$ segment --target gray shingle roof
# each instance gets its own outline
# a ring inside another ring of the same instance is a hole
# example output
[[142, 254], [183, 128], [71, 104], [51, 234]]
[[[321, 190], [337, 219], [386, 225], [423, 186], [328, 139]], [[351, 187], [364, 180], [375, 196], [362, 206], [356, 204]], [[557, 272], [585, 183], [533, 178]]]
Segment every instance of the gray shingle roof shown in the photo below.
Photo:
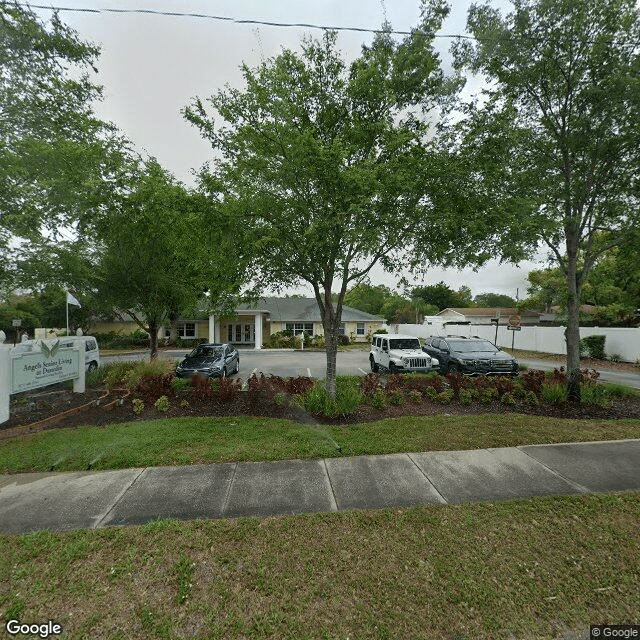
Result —
[[[237, 307], [237, 311], [246, 310], [261, 310], [269, 312], [271, 321], [322, 322], [316, 298], [288, 298], [266, 297], [261, 299], [256, 305], [241, 305]], [[365, 321], [382, 322], [383, 318], [343, 305], [342, 316], [342, 321], [350, 322], [357, 321], [361, 322]]]

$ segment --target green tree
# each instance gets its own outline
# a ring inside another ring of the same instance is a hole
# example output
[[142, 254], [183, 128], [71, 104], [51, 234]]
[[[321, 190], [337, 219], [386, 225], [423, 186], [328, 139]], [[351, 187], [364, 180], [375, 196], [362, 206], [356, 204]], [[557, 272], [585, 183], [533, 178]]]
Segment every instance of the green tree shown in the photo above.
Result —
[[30, 9], [15, 2], [1, 1], [0, 10], [0, 278], [17, 277], [11, 249], [17, 246], [20, 256], [29, 249], [42, 260], [42, 250], [47, 250], [59, 240], [63, 229], [73, 229], [81, 235], [86, 232], [88, 221], [104, 206], [117, 182], [124, 142], [118, 137], [116, 128], [95, 117], [92, 104], [101, 98], [101, 88], [91, 80], [99, 50], [96, 46], [84, 42], [54, 14], [49, 23], [43, 23]]
[[473, 305], [470, 287], [462, 286], [456, 292], [442, 281], [434, 285], [426, 285], [414, 287], [411, 291], [412, 298], [420, 299], [425, 303], [436, 307], [438, 311], [449, 308], [469, 307]]
[[505, 294], [501, 294], [488, 292], [486, 293], [478, 294], [474, 299], [474, 304], [479, 307], [496, 308], [510, 308], [516, 306], [516, 300]]
[[375, 315], [382, 315], [382, 309], [386, 299], [392, 295], [391, 289], [384, 285], [372, 285], [365, 283], [360, 283], [347, 291], [344, 297], [344, 305]]
[[[266, 285], [276, 283], [292, 285], [302, 280], [313, 289], [323, 322], [326, 341], [328, 393], [335, 394], [336, 354], [343, 304], [349, 287], [365, 278], [375, 264], [381, 264], [387, 271], [425, 266], [425, 256], [434, 257], [446, 247], [428, 232], [446, 218], [442, 203], [450, 201], [452, 189], [438, 178], [451, 159], [428, 136], [426, 119], [418, 118], [411, 107], [421, 100], [432, 109], [451, 88], [443, 78], [437, 57], [431, 48], [432, 38], [448, 11], [440, 1], [425, 7], [420, 30], [399, 44], [387, 33], [382, 34], [348, 67], [336, 49], [336, 34], [328, 31], [321, 41], [304, 40], [301, 55], [288, 49], [253, 70], [243, 66], [245, 88], [222, 90], [208, 100], [221, 124], [199, 98], [184, 111], [187, 119], [197, 126], [221, 157], [202, 174], [202, 182], [209, 192], [224, 201], [225, 208], [236, 229], [246, 231], [253, 239], [257, 282]], [[336, 303], [331, 296], [334, 285], [338, 293]]]
[[[458, 43], [455, 49], [456, 65], [484, 75], [490, 83], [482, 101], [469, 106], [462, 145], [475, 160], [473, 173], [479, 190], [487, 194], [486, 209], [493, 200], [509, 243], [534, 247], [539, 242], [546, 244], [566, 279], [568, 325], [566, 333], [569, 399], [580, 400], [579, 351], [579, 303], [582, 286], [601, 252], [620, 243], [637, 224], [640, 213], [637, 178], [640, 168], [640, 141], [637, 124], [640, 119], [640, 60], [639, 56], [640, 24], [636, 0], [514, 0], [515, 11], [505, 16], [486, 4], [471, 6], [466, 27], [477, 40]], [[597, 241], [605, 233], [608, 242]]]
[[233, 236], [215, 220], [215, 205], [200, 193], [188, 190], [152, 159], [145, 163], [131, 192], [114, 207], [99, 229], [102, 243], [97, 271], [97, 291], [101, 298], [122, 315], [127, 314], [150, 336], [151, 359], [157, 355], [157, 334], [160, 326], [169, 321], [172, 314], [194, 309], [199, 305], [209, 309], [225, 295], [236, 293], [244, 276], [243, 263], [236, 253]]

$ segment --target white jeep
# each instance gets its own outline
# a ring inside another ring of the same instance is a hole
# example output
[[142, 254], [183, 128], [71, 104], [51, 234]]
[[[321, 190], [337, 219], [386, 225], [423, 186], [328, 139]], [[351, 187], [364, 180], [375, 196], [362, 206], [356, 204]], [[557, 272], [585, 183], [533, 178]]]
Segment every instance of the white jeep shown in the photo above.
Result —
[[373, 335], [369, 358], [372, 372], [378, 372], [381, 368], [387, 370], [391, 373], [408, 372], [429, 372], [433, 370], [438, 370], [439, 363], [437, 359], [431, 357], [422, 350], [418, 337], [397, 334], [387, 335]]

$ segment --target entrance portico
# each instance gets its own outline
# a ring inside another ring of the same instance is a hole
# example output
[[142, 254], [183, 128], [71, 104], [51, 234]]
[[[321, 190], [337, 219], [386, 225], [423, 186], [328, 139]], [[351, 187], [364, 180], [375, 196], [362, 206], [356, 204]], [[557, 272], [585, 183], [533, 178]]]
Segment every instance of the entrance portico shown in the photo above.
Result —
[[209, 342], [226, 342], [236, 345], [248, 345], [253, 344], [255, 350], [262, 349], [263, 333], [263, 310], [242, 310], [241, 315], [226, 322], [221, 326], [219, 317], [212, 315], [209, 316]]

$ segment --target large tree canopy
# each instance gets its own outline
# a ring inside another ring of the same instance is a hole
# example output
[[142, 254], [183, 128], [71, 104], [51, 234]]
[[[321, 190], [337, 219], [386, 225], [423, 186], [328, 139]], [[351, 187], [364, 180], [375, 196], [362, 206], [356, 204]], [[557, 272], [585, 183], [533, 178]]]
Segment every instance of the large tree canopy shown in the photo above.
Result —
[[[222, 158], [201, 175], [204, 186], [219, 195], [236, 227], [252, 236], [255, 250], [256, 280], [261, 284], [288, 286], [303, 280], [313, 289], [323, 320], [327, 348], [327, 390], [335, 393], [335, 358], [345, 292], [364, 279], [376, 263], [388, 270], [422, 267], [453, 249], [475, 259], [481, 251], [469, 248], [460, 220], [452, 215], [452, 204], [458, 196], [452, 160], [431, 135], [427, 120], [416, 113], [418, 102], [433, 111], [455, 86], [443, 77], [437, 56], [431, 48], [432, 38], [448, 11], [442, 1], [425, 5], [420, 30], [399, 44], [384, 32], [349, 66], [336, 49], [336, 33], [326, 33], [321, 41], [305, 39], [299, 54], [289, 49], [255, 69], [243, 68], [245, 88], [222, 90], [205, 102], [197, 98], [186, 113]], [[454, 233], [461, 241], [452, 245], [449, 240]], [[339, 293], [334, 303], [331, 293], [334, 288]]]
[[487, 5], [473, 5], [469, 11], [468, 28], [477, 41], [460, 43], [455, 49], [457, 63], [483, 75], [490, 81], [483, 100], [471, 108], [464, 129], [464, 147], [475, 160], [475, 177], [488, 197], [486, 206], [499, 205], [509, 243], [533, 246], [540, 241], [546, 244], [566, 279], [568, 323], [567, 344], [570, 398], [579, 401], [579, 294], [589, 272], [601, 252], [621, 242], [639, 222], [640, 128], [640, 22], [635, 0], [514, 0], [514, 11], [506, 16]]
[[238, 291], [245, 275], [246, 264], [239, 258], [234, 238], [216, 218], [216, 205], [202, 194], [185, 188], [152, 158], [142, 166], [130, 193], [117, 202], [98, 227], [99, 241], [99, 256], [96, 274], [96, 289], [103, 300], [112, 308], [128, 313], [151, 337], [151, 359], [156, 355], [158, 329], [175, 315], [199, 308], [206, 310], [216, 305], [221, 297]]
[[103, 122], [95, 116], [91, 105], [101, 97], [101, 88], [90, 79], [99, 50], [94, 46], [81, 41], [75, 32], [64, 25], [55, 13], [46, 25], [29, 9], [14, 2], [4, 2], [0, 3], [0, 270], [7, 270], [9, 261], [9, 241], [24, 239], [37, 245], [44, 237], [56, 237], [62, 228], [73, 228], [82, 235], [92, 215], [104, 206], [121, 170], [121, 150], [123, 145], [114, 127]]

